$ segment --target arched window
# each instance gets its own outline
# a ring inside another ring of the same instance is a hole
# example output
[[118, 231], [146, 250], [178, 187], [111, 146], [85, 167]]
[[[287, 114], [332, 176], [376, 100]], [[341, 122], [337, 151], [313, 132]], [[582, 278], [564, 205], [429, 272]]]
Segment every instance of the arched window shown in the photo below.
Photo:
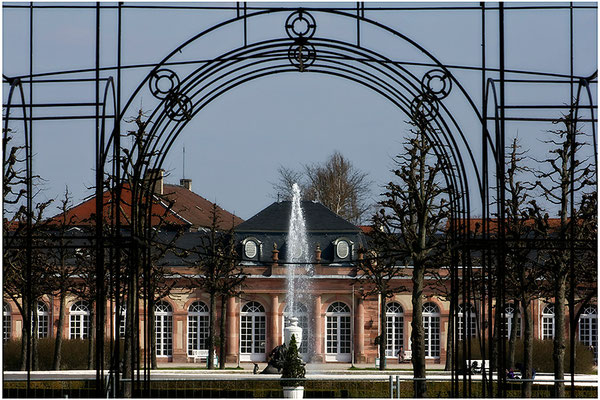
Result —
[[172, 356], [172, 326], [173, 310], [170, 304], [164, 301], [160, 301], [155, 306], [155, 323], [156, 345], [156, 356]]
[[351, 357], [351, 319], [350, 308], [345, 303], [339, 302], [333, 302], [328, 308], [326, 314], [326, 360], [331, 361], [349, 362]]
[[597, 306], [591, 305], [585, 308], [580, 317], [579, 322], [579, 339], [583, 344], [592, 347], [594, 354], [597, 360], [598, 348], [598, 334], [597, 311]]
[[468, 304], [460, 304], [458, 307], [457, 332], [458, 330], [458, 340], [464, 340], [465, 336], [465, 329], [466, 333], [469, 337], [475, 337], [477, 334], [477, 316], [474, 308], [471, 304], [467, 303]]
[[241, 327], [240, 332], [240, 359], [243, 361], [266, 361], [266, 315], [264, 307], [256, 301], [252, 301], [245, 304], [241, 309], [240, 320]]
[[187, 322], [188, 324], [187, 333], [188, 337], [187, 341], [188, 345], [188, 354], [191, 355], [193, 350], [208, 350], [208, 344], [207, 340], [209, 335], [209, 309], [207, 305], [200, 301], [196, 301], [189, 306]]
[[521, 338], [521, 324], [522, 326], [521, 315], [519, 311], [518, 313], [518, 309], [515, 304], [511, 303], [505, 307], [504, 312], [504, 329], [503, 334], [506, 334], [506, 338], [510, 338], [512, 332], [513, 324], [516, 323], [516, 329], [515, 334], [517, 338]]
[[[126, 330], [126, 306], [124, 305], [120, 305], [120, 315], [118, 325], [118, 337], [121, 338], [125, 338]], [[117, 315], [115, 312], [115, 327], [117, 323]]]
[[555, 334], [555, 312], [553, 304], [547, 304], [544, 308], [542, 312], [542, 339], [553, 339]]
[[[298, 318], [298, 326], [302, 328], [302, 339], [301, 344], [299, 348], [299, 353], [304, 354], [308, 354], [308, 345], [310, 334], [308, 323], [309, 319], [308, 309], [306, 305], [302, 303], [295, 302], [293, 315]], [[286, 305], [283, 313], [282, 334], [283, 336], [285, 327], [289, 323], [288, 319], [290, 315], [289, 305]]]
[[70, 318], [69, 339], [87, 339], [89, 335], [89, 326], [90, 312], [87, 301], [77, 301], [71, 306], [70, 311]]
[[423, 305], [423, 314], [422, 314], [425, 337], [425, 358], [439, 358], [440, 356], [440, 313], [439, 308], [433, 303], [428, 302]]
[[49, 323], [49, 317], [48, 306], [42, 302], [37, 302], [37, 309], [38, 319], [37, 323], [38, 331], [38, 338], [44, 338], [48, 337]]
[[3, 341], [5, 341], [10, 340], [11, 336], [11, 309], [9, 304], [5, 302], [3, 304]]
[[404, 322], [403, 317], [403, 308], [399, 303], [395, 302], [386, 303], [386, 330], [387, 334], [386, 357], [396, 357], [404, 342], [403, 333]]

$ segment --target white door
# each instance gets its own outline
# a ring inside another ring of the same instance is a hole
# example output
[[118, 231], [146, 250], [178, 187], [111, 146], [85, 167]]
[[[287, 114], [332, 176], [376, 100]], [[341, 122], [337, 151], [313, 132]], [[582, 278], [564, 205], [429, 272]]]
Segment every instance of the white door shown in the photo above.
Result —
[[166, 301], [161, 301], [155, 305], [155, 324], [156, 346], [156, 353], [157, 357], [165, 357], [172, 356], [172, 322], [173, 314], [172, 307]]
[[334, 302], [328, 309], [326, 315], [326, 352], [325, 361], [351, 362], [351, 343], [351, 316], [349, 307], [345, 304], [341, 302]]
[[423, 322], [425, 337], [425, 358], [431, 359], [432, 358], [439, 358], [440, 356], [441, 343], [440, 338], [440, 312], [438, 307], [432, 303], [427, 303], [423, 305]]
[[264, 307], [258, 302], [252, 301], [244, 305], [241, 310], [240, 327], [240, 361], [246, 361], [261, 362], [266, 361], [266, 315]]
[[386, 336], [387, 340], [386, 349], [386, 357], [396, 358], [398, 357], [398, 353], [403, 346], [404, 339], [403, 334], [403, 327], [404, 323], [403, 318], [403, 310], [401, 304], [394, 302], [386, 304]]

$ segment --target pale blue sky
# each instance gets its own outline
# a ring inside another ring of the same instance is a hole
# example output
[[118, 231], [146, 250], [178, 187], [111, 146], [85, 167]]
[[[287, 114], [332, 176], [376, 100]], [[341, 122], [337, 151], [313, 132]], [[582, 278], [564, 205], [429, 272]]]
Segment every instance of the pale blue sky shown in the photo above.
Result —
[[[280, 165], [298, 169], [305, 163], [321, 162], [337, 149], [373, 179], [372, 200], [376, 200], [383, 184], [391, 178], [392, 158], [400, 151], [407, 117], [380, 95], [348, 80], [309, 73], [290, 73], [251, 81], [217, 98], [190, 122], [175, 143], [163, 166], [168, 172], [167, 182], [178, 183], [182, 175], [182, 146], [186, 147], [186, 177], [193, 179], [193, 191], [246, 219], [273, 202], [271, 183], [277, 179], [276, 169]], [[92, 192], [87, 189], [93, 185], [94, 130], [92, 121], [54, 121], [34, 123], [35, 172], [45, 179], [39, 199], [60, 197], [67, 184], [77, 203]], [[366, 11], [366, 17], [388, 25], [417, 42], [445, 64], [477, 67], [481, 64], [480, 29], [480, 11], [398, 11]], [[506, 68], [569, 74], [569, 10], [506, 10]], [[235, 11], [146, 10], [124, 9], [123, 14], [123, 65], [158, 62], [189, 38], [214, 24], [235, 17]], [[37, 9], [35, 13], [34, 38], [34, 73], [94, 67], [95, 13], [94, 9]], [[3, 8], [3, 74], [10, 77], [29, 74], [28, 51], [29, 10]], [[588, 76], [597, 69], [597, 11], [592, 9], [575, 10], [575, 75]], [[209, 59], [242, 44], [241, 25], [237, 23], [219, 30], [186, 49], [180, 59]], [[565, 104], [569, 102], [569, 86], [512, 84], [507, 87], [507, 104]], [[396, 61], [424, 61], [423, 57], [403, 41], [363, 24], [361, 44]], [[34, 99], [38, 102], [91, 102], [94, 95], [93, 86], [81, 84], [35, 86]], [[542, 158], [547, 150], [539, 142], [544, 130], [553, 128], [549, 123], [511, 122], [507, 124], [507, 139], [518, 134], [534, 156]], [[355, 21], [316, 12], [317, 36], [353, 42], [355, 35]], [[282, 22], [289, 12], [248, 20], [248, 42], [286, 37]], [[448, 105], [468, 136], [476, 157], [480, 157], [480, 130], [471, 112], [457, 94], [447, 99]], [[102, 10], [102, 67], [116, 64], [116, 10]], [[496, 11], [489, 11], [487, 18], [487, 67], [498, 67], [498, 20]], [[481, 76], [479, 72], [452, 69], [479, 108], [481, 104]], [[122, 96], [124, 103], [151, 69], [139, 68], [123, 72]], [[153, 99], [143, 96], [134, 100], [133, 109], [151, 107]], [[407, 3], [367, 3], [367, 6], [407, 6]], [[356, 3], [334, 3], [340, 6], [354, 7]], [[36, 110], [37, 116], [56, 111]], [[277, 7], [302, 3], [277, 3]], [[472, 208], [476, 215], [480, 208], [475, 203]], [[478, 6], [478, 3], [460, 3], [465, 6]], [[556, 117], [557, 110], [543, 116]], [[7, 88], [4, 84], [3, 97], [6, 102]], [[102, 76], [115, 75], [114, 71], [107, 71]], [[249, 3], [258, 7], [267, 3]], [[509, 7], [527, 3], [509, 3]], [[318, 3], [329, 7], [333, 3]]]

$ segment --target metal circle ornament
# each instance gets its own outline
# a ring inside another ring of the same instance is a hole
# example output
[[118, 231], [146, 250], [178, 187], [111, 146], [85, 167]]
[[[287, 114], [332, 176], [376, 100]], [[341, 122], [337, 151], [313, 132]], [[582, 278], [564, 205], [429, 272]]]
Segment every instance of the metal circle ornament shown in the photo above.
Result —
[[302, 38], [307, 39], [312, 37], [316, 31], [316, 21], [312, 15], [302, 10], [298, 10], [289, 15], [285, 23], [285, 28], [287, 33], [290, 38]]
[[452, 81], [450, 77], [447, 72], [439, 69], [435, 69], [426, 73], [421, 80], [421, 84], [423, 92], [429, 95], [434, 97], [439, 100], [446, 98], [449, 94], [452, 88]]
[[161, 69], [153, 72], [150, 78], [149, 83], [150, 90], [155, 97], [159, 99], [164, 99], [168, 97], [170, 93], [174, 91], [179, 87], [180, 81], [176, 73], [171, 70], [167, 69]]
[[316, 59], [316, 52], [315, 47], [308, 43], [297, 43], [290, 46], [288, 50], [288, 58], [290, 63], [302, 71], [313, 64]]
[[410, 105], [411, 116], [416, 119], [417, 118], [424, 118], [428, 121], [430, 121], [437, 117], [439, 109], [439, 106], [436, 100], [426, 95], [420, 94], [414, 98]]
[[165, 109], [167, 114], [169, 118], [175, 121], [191, 120], [192, 116], [192, 111], [193, 105], [191, 101], [188, 97], [183, 94], [179, 93], [172, 93], [167, 99], [165, 105]]

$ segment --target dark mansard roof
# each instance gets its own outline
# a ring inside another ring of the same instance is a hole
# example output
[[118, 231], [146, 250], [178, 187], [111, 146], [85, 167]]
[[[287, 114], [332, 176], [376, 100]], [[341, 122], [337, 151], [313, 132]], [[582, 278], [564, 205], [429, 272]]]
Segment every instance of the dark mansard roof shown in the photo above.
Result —
[[[281, 202], [275, 202], [246, 221], [240, 224], [236, 228], [237, 232], [287, 232], [289, 227], [289, 222], [291, 211], [291, 201], [283, 201]], [[311, 201], [302, 201], [301, 205], [304, 215], [308, 232], [359, 232], [360, 228], [345, 220], [323, 205], [319, 203]]]
[[[322, 264], [348, 265], [356, 260], [358, 248], [366, 247], [366, 239], [360, 228], [342, 218], [320, 203], [309, 201], [302, 201], [301, 205], [306, 223], [308, 238], [309, 255], [313, 260], [316, 247], [320, 246]], [[281, 201], [272, 204], [236, 227], [236, 239], [239, 245], [238, 252], [244, 263], [253, 264], [270, 264], [272, 259], [272, 252], [275, 244], [279, 252], [279, 260], [284, 261], [288, 259], [287, 248], [287, 238], [291, 208], [291, 201]], [[249, 239], [256, 242], [258, 249], [257, 255], [251, 259], [245, 257], [244, 245]], [[349, 248], [349, 256], [341, 259], [336, 252], [336, 245], [340, 240], [347, 241]]]

